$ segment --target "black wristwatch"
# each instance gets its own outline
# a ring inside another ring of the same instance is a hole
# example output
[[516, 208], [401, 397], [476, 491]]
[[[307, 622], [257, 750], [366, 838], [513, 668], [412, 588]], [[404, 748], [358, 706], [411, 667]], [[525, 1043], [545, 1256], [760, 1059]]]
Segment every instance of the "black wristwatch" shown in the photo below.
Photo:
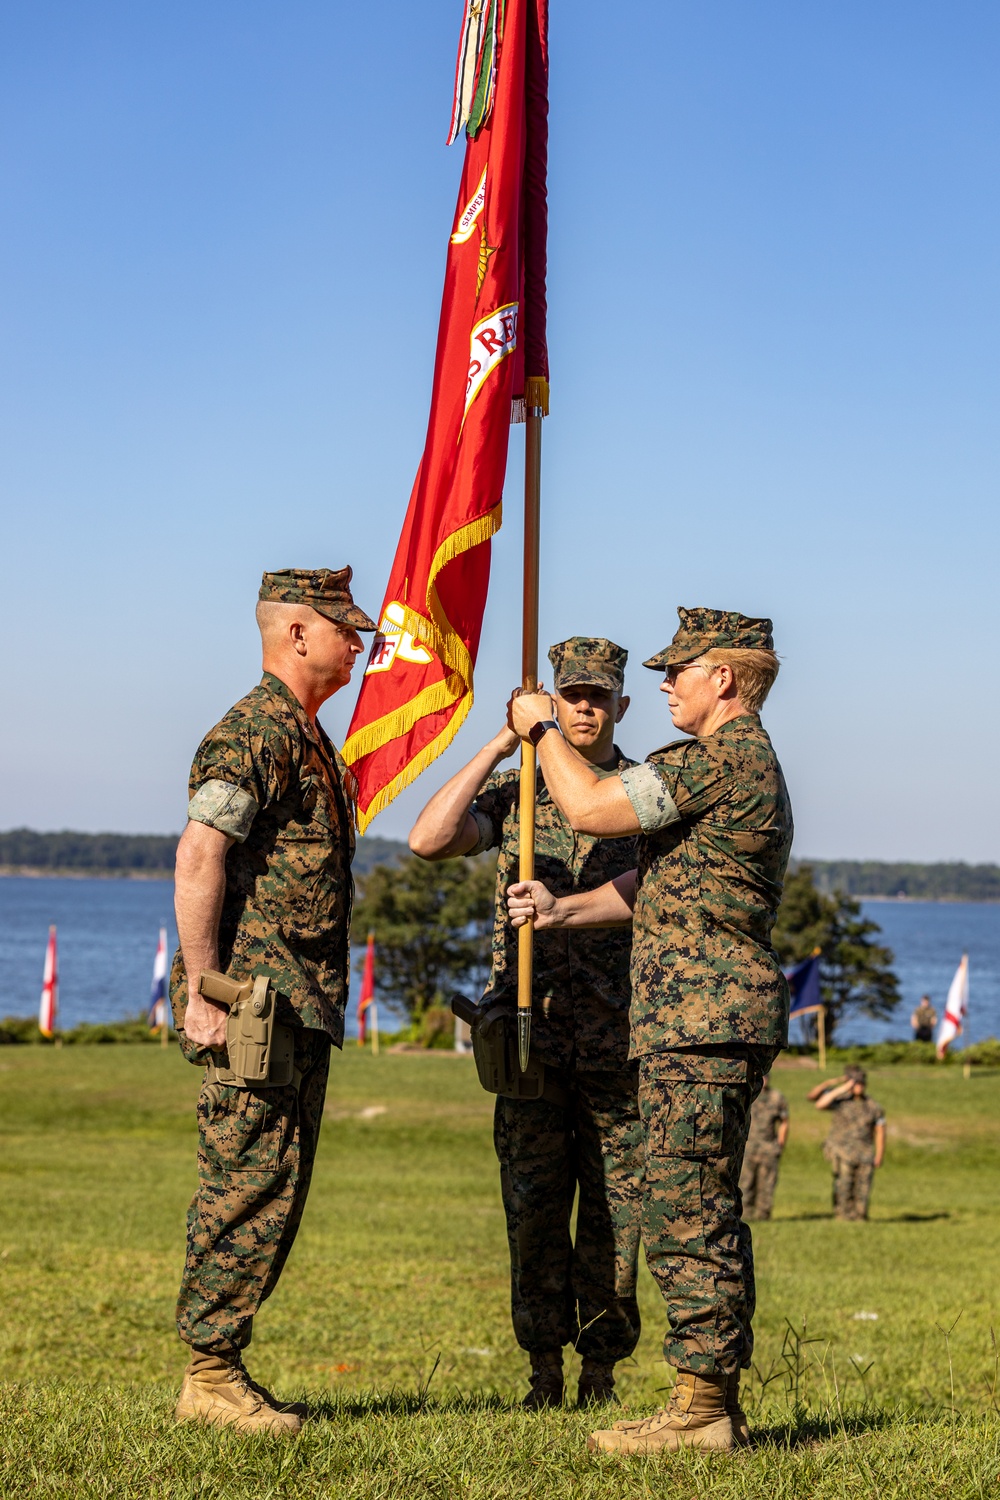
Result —
[[528, 738], [535, 747], [543, 737], [550, 730], [558, 730], [558, 725], [556, 721], [550, 719], [548, 720], [539, 721], [532, 725], [528, 733]]

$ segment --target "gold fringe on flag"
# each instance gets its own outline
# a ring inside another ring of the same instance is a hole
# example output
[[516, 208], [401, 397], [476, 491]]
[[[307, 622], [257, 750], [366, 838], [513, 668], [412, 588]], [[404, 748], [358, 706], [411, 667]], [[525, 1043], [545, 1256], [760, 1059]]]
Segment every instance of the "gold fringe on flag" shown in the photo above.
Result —
[[363, 833], [375, 816], [441, 754], [457, 733], [473, 704], [473, 668], [468, 649], [447, 618], [435, 583], [444, 566], [468, 550], [492, 538], [502, 523], [502, 503], [446, 537], [433, 556], [427, 586], [428, 619], [403, 602], [399, 605], [403, 614], [402, 629], [409, 632], [416, 642], [432, 650], [448, 671], [447, 678], [421, 691], [416, 697], [352, 735], [341, 749], [342, 757], [353, 764], [411, 730], [423, 717], [454, 707], [455, 711], [440, 733], [422, 749], [387, 786], [381, 788], [367, 809], [357, 809], [359, 831]]
[[526, 377], [524, 397], [515, 398], [512, 403], [511, 425], [526, 423], [528, 409], [540, 408], [543, 416], [549, 416], [549, 383], [546, 378], [538, 376]]

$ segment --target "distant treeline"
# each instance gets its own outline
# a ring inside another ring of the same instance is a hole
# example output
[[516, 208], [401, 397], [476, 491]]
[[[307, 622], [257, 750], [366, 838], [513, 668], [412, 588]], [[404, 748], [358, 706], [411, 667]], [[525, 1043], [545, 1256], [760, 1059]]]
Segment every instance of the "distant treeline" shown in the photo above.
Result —
[[407, 845], [401, 841], [368, 835], [358, 839], [352, 868], [356, 878], [365, 875], [375, 866], [393, 863], [398, 859], [410, 853]]
[[[59, 832], [43, 833], [23, 828], [0, 833], [0, 869], [20, 868], [35, 871], [60, 871], [123, 876], [131, 874], [168, 877], [173, 872], [177, 835]], [[817, 887], [826, 895], [836, 890], [858, 897], [904, 897], [931, 900], [1000, 901], [1000, 864], [970, 865], [962, 862], [929, 864], [842, 860], [836, 861], [799, 859], [796, 863], [812, 867]], [[375, 866], [393, 862], [408, 852], [404, 842], [370, 835], [357, 841], [354, 875], [364, 876]]]
[[963, 862], [922, 864], [869, 861], [830, 861], [801, 859], [798, 864], [807, 864], [813, 869], [816, 886], [827, 895], [836, 890], [857, 897], [889, 897], [934, 900], [1000, 901], [1000, 864], [969, 865]]
[[28, 868], [35, 870], [61, 870], [116, 874], [135, 872], [168, 874], [172, 872], [178, 835], [87, 833], [68, 831], [41, 833], [25, 828], [0, 833], [0, 866]]
[[[138, 875], [169, 877], [173, 871], [178, 835], [96, 833], [92, 834], [69, 831], [44, 833], [22, 828], [0, 833], [0, 868], [119, 876]], [[406, 852], [406, 846], [399, 841], [370, 836], [359, 840], [354, 865], [356, 875], [363, 875], [376, 865], [390, 862]]]

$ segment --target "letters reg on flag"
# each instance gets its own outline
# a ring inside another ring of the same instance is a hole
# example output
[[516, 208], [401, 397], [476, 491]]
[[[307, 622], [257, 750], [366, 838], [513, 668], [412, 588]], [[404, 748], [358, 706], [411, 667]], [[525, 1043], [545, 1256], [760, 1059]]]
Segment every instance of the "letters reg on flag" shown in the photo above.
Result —
[[453, 137], [464, 126], [469, 134], [459, 195], [447, 242], [446, 269], [426, 441], [387, 585], [374, 643], [342, 755], [357, 781], [358, 824], [361, 830], [450, 743], [472, 704], [473, 676], [488, 588], [491, 538], [500, 525], [510, 423], [528, 398], [533, 406], [548, 406], [548, 369], [545, 336], [545, 172], [547, 117], [546, 0], [467, 0], [452, 121]]

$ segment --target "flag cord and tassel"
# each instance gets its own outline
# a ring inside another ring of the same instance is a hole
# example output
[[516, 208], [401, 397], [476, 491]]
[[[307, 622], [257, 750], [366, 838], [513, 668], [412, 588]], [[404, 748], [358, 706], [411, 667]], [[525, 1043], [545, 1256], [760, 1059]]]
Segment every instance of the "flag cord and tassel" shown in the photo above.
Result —
[[[548, 382], [540, 377], [527, 377], [525, 398], [526, 422], [524, 505], [524, 556], [522, 646], [522, 691], [529, 693], [536, 692], [538, 684], [538, 639], [542, 420], [548, 409]], [[536, 747], [522, 740], [519, 792], [519, 880], [525, 881], [534, 879], [536, 775]], [[533, 967], [533, 923], [527, 922], [518, 931], [518, 1055], [521, 1072], [527, 1069], [530, 1051]]]

